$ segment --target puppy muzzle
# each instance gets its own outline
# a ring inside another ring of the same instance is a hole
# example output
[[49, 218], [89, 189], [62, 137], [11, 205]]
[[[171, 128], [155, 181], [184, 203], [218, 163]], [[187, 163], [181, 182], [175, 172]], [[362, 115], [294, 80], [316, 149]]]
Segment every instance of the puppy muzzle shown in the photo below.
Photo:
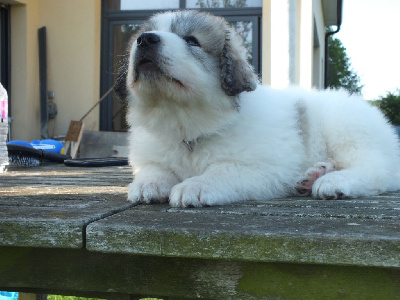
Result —
[[140, 74], [145, 77], [153, 79], [156, 75], [160, 73], [159, 58], [159, 47], [161, 43], [161, 39], [157, 34], [153, 33], [142, 33], [137, 39], [137, 46], [135, 58], [135, 70], [136, 74], [135, 79], [136, 82]]
[[147, 49], [155, 46], [160, 43], [160, 38], [157, 34], [153, 33], [144, 33], [140, 35], [137, 40], [137, 44], [138, 48], [143, 49]]

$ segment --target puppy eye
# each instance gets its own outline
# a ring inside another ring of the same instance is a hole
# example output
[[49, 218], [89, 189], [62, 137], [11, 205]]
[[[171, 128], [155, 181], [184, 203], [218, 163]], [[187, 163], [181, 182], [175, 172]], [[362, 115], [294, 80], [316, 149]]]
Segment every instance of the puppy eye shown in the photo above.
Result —
[[192, 36], [186, 36], [188, 37], [183, 37], [183, 38], [186, 42], [188, 45], [197, 47], [201, 47], [199, 42], [196, 37]]

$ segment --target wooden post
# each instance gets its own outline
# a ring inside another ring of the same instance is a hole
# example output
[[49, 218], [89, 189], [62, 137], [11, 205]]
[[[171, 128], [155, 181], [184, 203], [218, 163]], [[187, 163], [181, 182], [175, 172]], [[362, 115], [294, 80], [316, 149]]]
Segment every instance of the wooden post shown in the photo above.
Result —
[[67, 154], [69, 148], [71, 144], [71, 142], [75, 142], [71, 150], [71, 156], [73, 160], [76, 157], [77, 153], [81, 140], [83, 132], [84, 127], [84, 123], [80, 121], [71, 121], [70, 124], [68, 132], [67, 131], [66, 142], [64, 148], [64, 154]]

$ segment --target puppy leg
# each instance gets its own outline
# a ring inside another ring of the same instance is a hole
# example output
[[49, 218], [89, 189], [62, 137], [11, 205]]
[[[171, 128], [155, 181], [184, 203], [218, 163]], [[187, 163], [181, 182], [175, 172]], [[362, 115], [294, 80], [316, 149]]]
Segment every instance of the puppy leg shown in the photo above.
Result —
[[314, 198], [325, 199], [357, 198], [363, 196], [373, 196], [388, 191], [398, 190], [400, 187], [400, 173], [398, 167], [400, 162], [398, 158], [398, 147], [390, 140], [376, 141], [377, 136], [367, 136], [364, 138], [365, 144], [355, 142], [346, 144], [351, 146], [346, 149], [343, 144], [342, 147], [332, 147], [339, 150], [334, 155], [339, 170], [331, 172], [317, 179], [312, 186], [312, 194]]
[[314, 184], [312, 188], [312, 194], [314, 198], [321, 199], [330, 200], [348, 198], [352, 197], [354, 198], [358, 197], [361, 192], [357, 193], [351, 190], [361, 190], [361, 188], [353, 185], [357, 183], [354, 176], [349, 174], [354, 173], [347, 170], [343, 170], [330, 174], [333, 176], [325, 176], [318, 179]]
[[361, 168], [353, 168], [342, 170], [336, 170], [336, 164], [332, 159], [327, 162], [321, 162], [308, 169], [305, 173], [303, 178], [296, 183], [296, 189], [299, 194], [304, 196], [308, 196], [312, 195], [314, 198], [330, 200], [348, 198], [356, 198], [363, 195], [376, 195], [384, 190], [385, 183], [380, 182], [379, 178], [383, 178], [383, 175], [379, 175], [378, 167], [374, 172]]
[[166, 171], [159, 167], [153, 165], [144, 167], [135, 175], [133, 182], [129, 185], [128, 190], [128, 201], [135, 203], [144, 203], [148, 204], [153, 203], [163, 203], [167, 202], [172, 188], [175, 185], [179, 182], [175, 175], [170, 172]]
[[170, 205], [173, 207], [195, 207], [220, 205], [247, 200], [265, 200], [285, 196], [290, 194], [287, 188], [292, 181], [288, 181], [287, 185], [282, 184], [277, 178], [278, 174], [271, 174], [264, 172], [262, 167], [252, 166], [239, 163], [215, 163], [208, 168], [202, 175], [189, 178], [185, 180], [181, 183], [173, 187], [170, 197]]
[[349, 198], [357, 198], [361, 196], [369, 196], [376, 195], [388, 190], [388, 184], [390, 181], [390, 175], [386, 174], [380, 170], [369, 171], [364, 168], [352, 168], [344, 170], [335, 171], [325, 175], [315, 181], [314, 185], [312, 187], [312, 194], [314, 198], [330, 200]]
[[308, 169], [307, 169], [302, 178], [298, 181], [297, 182], [295, 188], [298, 193], [303, 196], [307, 196], [311, 195], [312, 191], [312, 187], [315, 181], [322, 176], [326, 174], [335, 170], [336, 169], [336, 165], [334, 161], [333, 160], [329, 160], [326, 162], [319, 162], [312, 167]]

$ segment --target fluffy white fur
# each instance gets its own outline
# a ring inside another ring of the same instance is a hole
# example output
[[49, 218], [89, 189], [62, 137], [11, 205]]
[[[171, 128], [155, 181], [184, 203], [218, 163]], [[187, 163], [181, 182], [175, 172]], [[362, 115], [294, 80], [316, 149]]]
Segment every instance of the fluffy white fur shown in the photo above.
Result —
[[[221, 18], [193, 12], [179, 12], [157, 15], [152, 18], [141, 33], [151, 32], [160, 38], [154, 56], [153, 65], [141, 66], [141, 57], [148, 54], [140, 54], [137, 40], [132, 45], [126, 81], [130, 106], [128, 121], [130, 128], [130, 161], [134, 170], [134, 180], [129, 187], [128, 200], [137, 203], [169, 202], [172, 207], [192, 207], [224, 204], [246, 200], [265, 200], [296, 194], [296, 183], [302, 180], [307, 169], [319, 162], [334, 161], [336, 169], [316, 179], [310, 191], [315, 198], [330, 199], [367, 196], [400, 189], [400, 171], [399, 146], [397, 135], [380, 112], [358, 97], [351, 97], [343, 91], [308, 91], [297, 88], [277, 90], [247, 82], [241, 92], [234, 95], [221, 85], [221, 77], [228, 85], [233, 81], [225, 80], [222, 56], [235, 58], [228, 63], [241, 64], [230, 69], [229, 74], [248, 72], [250, 68], [245, 61], [245, 55], [239, 39], [227, 26]], [[187, 43], [186, 38], [188, 34], [197, 38], [201, 46], [195, 47]], [[195, 28], [186, 34], [192, 18], [197, 22]], [[191, 141], [192, 151], [182, 141]], [[254, 74], [245, 77], [256, 81]]]

